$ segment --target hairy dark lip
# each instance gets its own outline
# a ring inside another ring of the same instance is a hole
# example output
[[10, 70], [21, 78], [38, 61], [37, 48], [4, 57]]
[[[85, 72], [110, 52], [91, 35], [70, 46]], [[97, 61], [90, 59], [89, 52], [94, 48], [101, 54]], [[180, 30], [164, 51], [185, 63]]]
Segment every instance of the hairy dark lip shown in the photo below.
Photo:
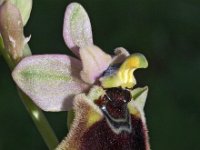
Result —
[[84, 134], [81, 139], [82, 143], [80, 149], [81, 150], [146, 150], [146, 141], [145, 130], [141, 119], [131, 115], [132, 131], [131, 133], [130, 133], [123, 131], [119, 134], [114, 133], [112, 129], [109, 126], [105, 118], [97, 122], [90, 127]]
[[146, 141], [147, 141], [145, 126], [142, 121], [140, 117], [130, 114], [127, 105], [131, 100], [131, 95], [129, 90], [120, 88], [110, 88], [105, 90], [105, 95], [96, 100], [95, 103], [101, 110], [104, 116], [104, 118], [98, 121], [88, 128], [84, 134], [81, 139], [82, 142], [80, 150], [137, 150], [146, 150], [147, 145]]

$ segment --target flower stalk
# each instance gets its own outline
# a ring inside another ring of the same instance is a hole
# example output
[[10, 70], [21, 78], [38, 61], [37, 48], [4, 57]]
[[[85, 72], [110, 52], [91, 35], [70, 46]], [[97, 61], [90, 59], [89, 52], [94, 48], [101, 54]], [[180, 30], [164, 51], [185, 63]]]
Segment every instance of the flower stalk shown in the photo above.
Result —
[[46, 118], [44, 114], [41, 109], [36, 106], [29, 97], [22, 92], [19, 88], [17, 88], [19, 95], [29, 114], [36, 126], [38, 130], [46, 144], [49, 149], [50, 150], [54, 150], [58, 144], [58, 140]]
[[4, 48], [3, 41], [2, 37], [0, 35], [0, 55], [1, 53], [7, 63], [10, 69], [13, 70], [14, 66], [15, 66], [11, 59], [9, 54], [5, 51], [8, 51]]

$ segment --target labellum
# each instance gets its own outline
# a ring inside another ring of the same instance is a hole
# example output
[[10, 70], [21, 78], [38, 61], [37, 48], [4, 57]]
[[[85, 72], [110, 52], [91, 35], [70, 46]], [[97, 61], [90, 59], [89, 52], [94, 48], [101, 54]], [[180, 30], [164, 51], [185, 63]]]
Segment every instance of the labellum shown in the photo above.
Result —
[[[91, 149], [95, 149], [95, 148], [99, 149], [132, 150], [132, 149], [137, 150], [145, 150], [146, 144], [145, 142], [147, 137], [145, 135], [145, 131], [144, 126], [141, 119], [137, 116], [135, 115], [131, 115], [127, 107], [128, 102], [132, 101], [131, 100], [131, 95], [129, 91], [121, 88], [111, 88], [106, 90], [106, 94], [98, 100], [97, 99], [96, 103], [100, 108], [103, 113], [105, 118], [102, 120], [96, 123], [88, 130], [83, 137], [84, 139], [88, 139], [82, 143], [85, 143], [83, 147], [88, 148], [86, 147], [91, 147]], [[91, 140], [88, 140], [94, 135], [102, 135], [96, 137], [96, 142]]]
[[[142, 110], [138, 104], [142, 102], [141, 100], [147, 95], [148, 87], [138, 88], [134, 90], [124, 89], [119, 87], [113, 88], [104, 89], [98, 86], [94, 86], [91, 90], [87, 96], [85, 94], [81, 94], [75, 97], [74, 109], [76, 113], [75, 118], [70, 131], [66, 139], [61, 143], [57, 149], [70, 150], [134, 150], [149, 150], [147, 130], [145, 122], [144, 114]], [[136, 98], [134, 99], [134, 95]]]

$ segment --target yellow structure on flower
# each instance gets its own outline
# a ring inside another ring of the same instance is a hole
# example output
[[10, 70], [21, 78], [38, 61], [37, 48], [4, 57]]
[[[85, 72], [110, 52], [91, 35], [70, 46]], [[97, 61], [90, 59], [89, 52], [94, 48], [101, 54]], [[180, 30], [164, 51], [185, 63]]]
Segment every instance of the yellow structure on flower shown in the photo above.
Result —
[[133, 73], [136, 69], [141, 68], [146, 68], [148, 67], [148, 63], [144, 55], [143, 55], [139, 53], [135, 53], [135, 54], [130, 55], [123, 63], [120, 67], [118, 71], [115, 73], [109, 76], [102, 77], [100, 80], [103, 87], [106, 88], [119, 87], [121, 86], [123, 88], [133, 88], [136, 83], [135, 76], [134, 78]]

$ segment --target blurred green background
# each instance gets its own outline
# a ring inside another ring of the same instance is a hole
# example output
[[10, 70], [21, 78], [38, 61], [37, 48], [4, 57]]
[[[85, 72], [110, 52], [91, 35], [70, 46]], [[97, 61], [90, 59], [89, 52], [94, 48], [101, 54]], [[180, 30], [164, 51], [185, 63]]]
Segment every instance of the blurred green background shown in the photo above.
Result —
[[[150, 90], [145, 109], [152, 150], [200, 150], [200, 72], [200, 0], [194, 0], [122, 0], [78, 0], [86, 9], [90, 17], [92, 24], [95, 44], [99, 46], [107, 52], [112, 54], [114, 48], [122, 46], [129, 50], [131, 53], [140, 52], [146, 56], [149, 62], [149, 68], [145, 70], [140, 70], [135, 73], [139, 86], [149, 85]], [[44, 143], [27, 113], [17, 94], [15, 87], [10, 75], [10, 72], [2, 57], [0, 57], [0, 150], [11, 150], [15, 149], [26, 150], [46, 150], [47, 148]], [[58, 53], [73, 55], [66, 47], [62, 38], [62, 28], [63, 18], [65, 7], [72, 1], [66, 0], [34, 0], [31, 17], [25, 29], [26, 36], [33, 35], [29, 44], [32, 50], [33, 54]], [[49, 120], [60, 140], [65, 136], [67, 131], [66, 124], [66, 112], [59, 113], [46, 113]]]

